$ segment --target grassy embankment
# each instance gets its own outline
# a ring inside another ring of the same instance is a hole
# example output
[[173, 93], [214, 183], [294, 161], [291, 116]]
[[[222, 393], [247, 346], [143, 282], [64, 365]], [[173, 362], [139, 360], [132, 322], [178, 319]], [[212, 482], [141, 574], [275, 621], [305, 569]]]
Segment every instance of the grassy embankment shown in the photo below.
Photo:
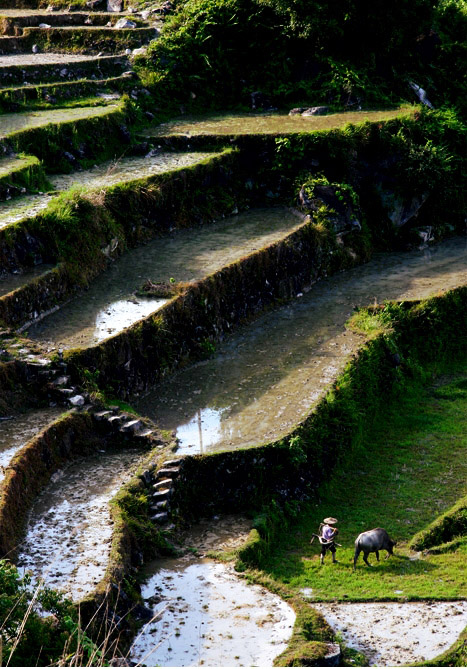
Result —
[[[414, 534], [423, 528], [467, 493], [467, 462], [465, 456], [467, 441], [467, 366], [465, 362], [439, 378], [431, 380], [425, 388], [417, 384], [406, 389], [405, 395], [389, 406], [385, 417], [379, 418], [363, 437], [361, 448], [331, 473], [329, 479], [320, 489], [320, 501], [301, 515], [296, 525], [283, 534], [270, 554], [262, 561], [261, 570], [273, 580], [294, 592], [303, 588], [312, 588], [315, 601], [393, 599], [454, 599], [467, 597], [465, 566], [467, 551], [467, 540], [461, 541], [456, 550], [439, 554], [417, 553], [409, 549], [408, 544]], [[370, 569], [364, 565], [360, 556], [355, 575], [352, 570], [354, 539], [361, 531], [383, 526], [397, 542], [395, 556], [377, 565], [374, 554], [369, 559], [375, 567]], [[317, 544], [310, 545], [310, 537], [324, 517], [331, 514], [338, 517], [340, 529], [339, 542], [343, 544], [337, 555], [340, 564], [332, 565], [329, 556], [322, 568], [319, 563], [319, 550]]]

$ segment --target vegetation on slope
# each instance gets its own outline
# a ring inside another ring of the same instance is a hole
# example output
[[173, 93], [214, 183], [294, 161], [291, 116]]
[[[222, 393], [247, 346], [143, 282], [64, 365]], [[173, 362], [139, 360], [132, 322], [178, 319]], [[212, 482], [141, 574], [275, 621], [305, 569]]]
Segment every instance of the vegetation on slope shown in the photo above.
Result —
[[439, 0], [433, 4], [427, 0], [404, 0], [397, 3], [339, 0], [330, 5], [322, 0], [182, 0], [166, 23], [160, 39], [152, 43], [147, 58], [140, 59], [139, 65], [157, 98], [166, 105], [174, 101], [190, 107], [219, 108], [250, 105], [252, 92], [260, 90], [270, 97], [274, 107], [302, 103], [309, 105], [329, 104], [337, 108], [389, 104], [404, 99], [415, 100], [408, 82], [414, 81], [425, 89], [434, 105], [453, 104], [465, 105], [466, 84], [464, 74], [467, 62], [464, 38], [467, 28], [467, 9], [465, 0]]

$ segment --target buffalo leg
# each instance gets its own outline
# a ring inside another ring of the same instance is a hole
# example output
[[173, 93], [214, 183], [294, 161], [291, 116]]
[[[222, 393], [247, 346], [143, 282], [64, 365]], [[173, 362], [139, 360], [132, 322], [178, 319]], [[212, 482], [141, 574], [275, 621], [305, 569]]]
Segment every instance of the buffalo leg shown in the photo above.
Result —
[[379, 552], [377, 549], [375, 552], [377, 561], [379, 562]]
[[367, 557], [368, 559], [369, 552], [366, 552], [364, 551], [363, 559], [367, 566], [371, 567], [372, 565], [369, 563]]
[[356, 563], [359, 555], [361, 551], [361, 548], [358, 546], [356, 546], [354, 556], [353, 568], [355, 571], [356, 567]]

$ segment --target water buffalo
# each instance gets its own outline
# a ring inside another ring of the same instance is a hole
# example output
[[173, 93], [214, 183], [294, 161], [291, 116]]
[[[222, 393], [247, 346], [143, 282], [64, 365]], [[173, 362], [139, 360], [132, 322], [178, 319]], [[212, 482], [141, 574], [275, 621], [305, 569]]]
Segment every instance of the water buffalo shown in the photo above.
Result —
[[393, 555], [393, 548], [396, 544], [396, 542], [391, 540], [386, 530], [380, 528], [376, 528], [359, 534], [359, 535], [355, 541], [354, 571], [359, 554], [363, 551], [363, 561], [369, 566], [371, 566], [367, 559], [370, 552], [375, 552], [377, 560], [379, 561], [379, 550], [385, 549], [387, 552], [386, 559], [391, 555]]

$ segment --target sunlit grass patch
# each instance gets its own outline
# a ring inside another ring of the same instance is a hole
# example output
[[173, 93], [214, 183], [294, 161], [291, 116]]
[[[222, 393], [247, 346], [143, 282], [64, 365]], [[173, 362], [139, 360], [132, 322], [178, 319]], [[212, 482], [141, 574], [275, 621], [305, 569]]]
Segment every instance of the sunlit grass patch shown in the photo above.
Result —
[[[467, 543], [461, 539], [448, 550], [437, 553], [411, 551], [407, 545], [411, 537], [449, 508], [467, 492], [467, 460], [465, 456], [467, 444], [467, 367], [464, 363], [453, 377], [443, 377], [425, 388], [409, 387], [396, 405], [389, 407], [386, 416], [367, 431], [360, 449], [329, 474], [329, 479], [320, 489], [320, 503], [310, 508], [288, 535], [282, 537], [277, 547], [261, 566], [271, 577], [294, 591], [306, 588], [314, 601], [392, 599], [454, 599], [467, 597], [466, 571]], [[365, 567], [361, 555], [353, 573], [354, 540], [361, 531], [383, 526], [398, 543], [394, 550], [395, 555], [384, 561], [386, 551], [381, 551], [379, 564], [372, 553], [368, 558], [374, 568]], [[343, 545], [337, 551], [338, 564], [332, 565], [330, 555], [320, 567], [318, 544], [310, 545], [311, 534], [327, 514], [339, 518], [340, 533], [337, 540]]]

